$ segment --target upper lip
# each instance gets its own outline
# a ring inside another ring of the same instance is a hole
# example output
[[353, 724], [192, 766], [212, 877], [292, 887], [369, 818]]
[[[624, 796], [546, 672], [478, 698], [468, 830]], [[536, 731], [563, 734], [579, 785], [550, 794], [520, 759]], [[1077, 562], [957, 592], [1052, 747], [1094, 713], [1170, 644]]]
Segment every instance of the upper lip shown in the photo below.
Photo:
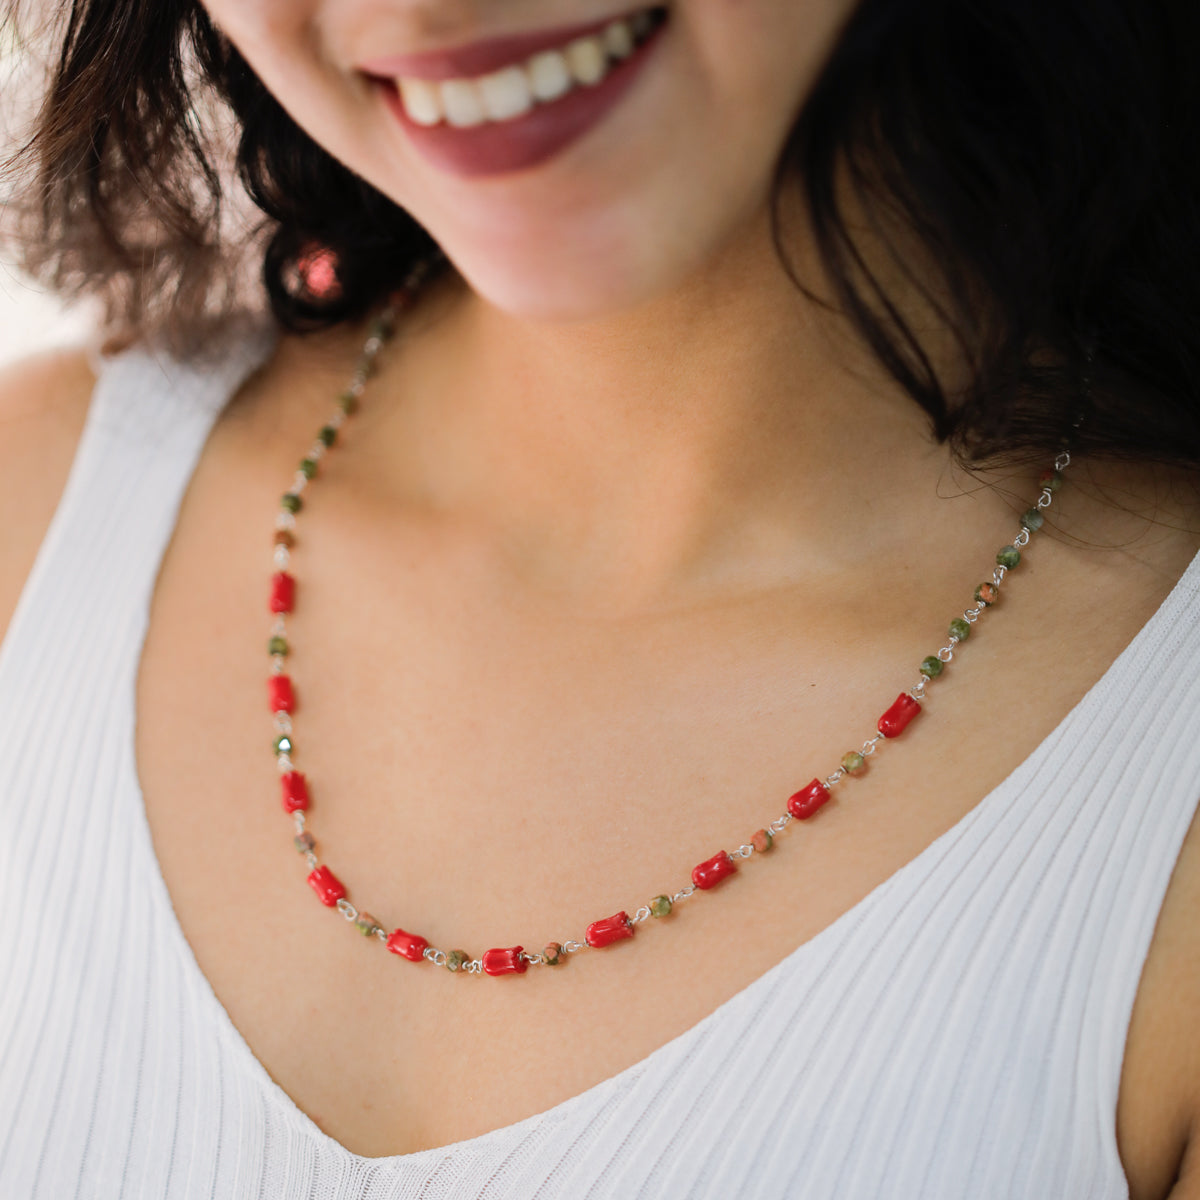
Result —
[[641, 6], [586, 23], [526, 33], [511, 34], [418, 54], [400, 54], [372, 59], [359, 65], [365, 74], [385, 78], [399, 77], [432, 80], [479, 76], [522, 61], [538, 51], [561, 45], [577, 38], [597, 33], [615, 20], [626, 18], [649, 6]]

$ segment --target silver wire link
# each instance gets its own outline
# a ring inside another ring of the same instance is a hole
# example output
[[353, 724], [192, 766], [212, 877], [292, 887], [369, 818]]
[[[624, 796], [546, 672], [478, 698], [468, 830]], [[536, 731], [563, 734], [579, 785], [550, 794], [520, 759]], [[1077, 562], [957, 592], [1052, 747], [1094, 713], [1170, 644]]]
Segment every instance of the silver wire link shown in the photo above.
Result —
[[347, 921], [353, 921], [358, 917], [358, 912], [354, 905], [344, 898], [339, 898], [336, 903], [337, 909]]
[[1065, 471], [1070, 466], [1071, 460], [1071, 456], [1068, 451], [1064, 450], [1056, 457], [1055, 464], [1055, 469], [1060, 472]]
[[572, 954], [586, 949], [586, 943], [581, 943], [574, 939], [570, 939], [562, 944], [562, 949], [565, 954]]
[[423, 957], [437, 966], [445, 966], [447, 959], [447, 955], [442, 950], [431, 947], [426, 947], [423, 951]]
[[306, 863], [311, 870], [316, 870], [319, 865], [319, 860], [316, 854], [312, 850], [305, 853]]
[[885, 740], [884, 735], [877, 732], [874, 736], [864, 743], [860, 752], [863, 757], [868, 757], [874, 753], [879, 743]]
[[1028, 544], [1031, 536], [1030, 531], [1027, 527], [1023, 527], [1013, 540], [1013, 544], [1018, 548], [1022, 548]]
[[689, 884], [675, 893], [670, 897], [673, 904], [679, 902], [692, 896], [696, 889], [693, 884]]
[[743, 844], [733, 851], [728, 852], [730, 858], [747, 859], [754, 853], [753, 846], [748, 844]]
[[294, 827], [297, 834], [304, 832], [306, 824], [306, 814], [304, 810], [297, 810], [292, 813], [294, 823]]
[[1048, 488], [1043, 490], [1041, 495], [1036, 502], [1036, 507], [1040, 510], [1047, 508], [1052, 504], [1053, 497], [1051, 492]]
[[293, 731], [290, 715], [285, 711], [281, 710], [274, 713], [274, 726], [275, 730], [278, 734], [291, 735]]
[[652, 916], [651, 909], [647, 906], [643, 905], [637, 910], [633, 916], [629, 918], [631, 924], [635, 925], [643, 922]]
[[784, 813], [769, 824], [767, 828], [773, 835], [777, 835], [783, 832], [783, 831], [793, 818], [790, 813]]
[[389, 935], [386, 929], [378, 925], [374, 931], [374, 935], [378, 940], [386, 945], [389, 938]]

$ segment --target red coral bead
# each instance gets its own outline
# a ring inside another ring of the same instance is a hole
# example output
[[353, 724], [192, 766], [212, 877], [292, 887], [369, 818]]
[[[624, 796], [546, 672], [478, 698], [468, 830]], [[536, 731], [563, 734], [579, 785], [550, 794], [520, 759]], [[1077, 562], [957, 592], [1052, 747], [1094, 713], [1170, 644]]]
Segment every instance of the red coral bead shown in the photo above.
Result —
[[322, 865], [313, 870], [306, 879], [324, 905], [331, 907], [335, 906], [339, 900], [345, 897], [345, 888], [327, 867]]
[[268, 692], [270, 712], [290, 712], [294, 711], [295, 696], [289, 675], [272, 675], [268, 679]]
[[523, 955], [523, 947], [517, 946], [509, 948], [498, 948], [487, 950], [482, 956], [482, 968], [485, 973], [495, 976], [510, 974], [523, 974], [528, 970], [528, 964]]
[[794, 794], [789, 798], [787, 806], [788, 811], [794, 818], [803, 820], [812, 817], [830, 798], [830, 791], [820, 780], [814, 779], [809, 785]]
[[290, 771], [281, 775], [282, 803], [285, 812], [292, 813], [298, 810], [306, 810], [309, 805], [309, 795], [305, 776], [301, 772]]
[[294, 602], [295, 580], [291, 575], [285, 572], [278, 572], [272, 576], [272, 583], [270, 597], [270, 611], [277, 613], [292, 612]]
[[401, 929], [396, 929], [389, 936], [386, 942], [386, 948], [393, 953], [411, 961], [418, 962], [423, 960], [424, 952], [429, 943], [425, 938], [405, 932]]
[[593, 922], [587, 928], [585, 939], [588, 945], [594, 948], [602, 948], [616, 941], [633, 937], [634, 929], [626, 912], [622, 911], [610, 917]]
[[704, 889], [712, 888], [723, 879], [737, 871], [737, 865], [729, 856], [727, 852], [722, 851], [697, 866], [692, 871], [692, 881], [697, 888]]
[[921, 706], [917, 700], [907, 693], [902, 693], [888, 710], [879, 718], [878, 731], [889, 739], [898, 736], [921, 711]]

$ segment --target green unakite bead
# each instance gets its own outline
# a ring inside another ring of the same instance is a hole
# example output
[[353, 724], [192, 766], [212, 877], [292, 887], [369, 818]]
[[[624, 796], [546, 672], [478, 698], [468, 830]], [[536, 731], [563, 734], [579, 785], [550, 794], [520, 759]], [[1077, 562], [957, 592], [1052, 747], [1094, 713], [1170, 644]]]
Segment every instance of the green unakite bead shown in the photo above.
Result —
[[1056, 492], [1060, 489], [1063, 479], [1062, 473], [1055, 471], [1049, 471], [1044, 473], [1039, 482], [1041, 487], [1052, 492]]
[[852, 774], [862, 769], [865, 764], [865, 758], [861, 753], [852, 751], [845, 754], [841, 761], [842, 769], [847, 773]]
[[461, 950], [452, 950], [446, 954], [446, 968], [452, 972], [457, 972], [461, 970], [465, 964], [470, 961], [470, 956], [465, 952]]
[[333, 426], [327, 425], [321, 428], [318, 433], [317, 438], [321, 443], [327, 447], [332, 446], [336, 439], [337, 431]]
[[281, 501], [281, 507], [285, 510], [294, 514], [299, 512], [302, 507], [302, 498], [297, 494], [288, 492], [283, 495]]
[[773, 847], [774, 836], [770, 830], [765, 828], [757, 830], [752, 836], [750, 843], [756, 852], [761, 853], [765, 853]]
[[673, 905], [671, 899], [665, 895], [660, 895], [655, 897], [650, 901], [648, 906], [652, 915], [657, 918], [665, 917], [672, 911]]
[[354, 922], [354, 926], [365, 936], [371, 936], [377, 932], [381, 927], [374, 917], [370, 914], [365, 912], [360, 912]]
[[997, 554], [996, 559], [997, 565], [1010, 569], [1014, 568], [1020, 563], [1020, 551], [1013, 545], [1003, 547]]
[[296, 835], [293, 840], [295, 846], [298, 852], [302, 854], [306, 854], [314, 852], [315, 848], [315, 839], [312, 833], [306, 830]]
[[274, 636], [270, 638], [268, 645], [268, 653], [272, 656], [286, 656], [289, 652], [289, 647], [286, 639], [280, 636]]
[[943, 662], [937, 656], [929, 656], [922, 660], [919, 669], [921, 674], [930, 679], [938, 677], [942, 672], [944, 668]]
[[550, 966], [559, 965], [565, 962], [565, 956], [561, 945], [555, 942], [551, 942], [544, 947], [542, 951], [542, 956], [544, 964]]
[[998, 593], [994, 584], [984, 582], [975, 589], [974, 596], [976, 603], [988, 608], [995, 603], [998, 597]]
[[949, 629], [950, 635], [956, 638], [960, 641], [966, 640], [970, 634], [970, 624], [963, 618], [955, 618], [950, 622]]
[[352, 415], [358, 410], [358, 397], [352, 392], [347, 391], [341, 394], [338, 399], [338, 405], [342, 412], [348, 415]]
[[1043, 526], [1044, 522], [1044, 517], [1040, 510], [1034, 507], [1022, 514], [1021, 519], [1022, 526], [1031, 532], [1035, 532]]
[[286, 735], [281, 735], [274, 740], [273, 747], [274, 752], [277, 756], [281, 754], [290, 754], [294, 747], [290, 736]]
[[306, 479], [312, 479], [316, 473], [317, 465], [315, 460], [307, 457], [302, 459], [299, 465], [299, 471]]

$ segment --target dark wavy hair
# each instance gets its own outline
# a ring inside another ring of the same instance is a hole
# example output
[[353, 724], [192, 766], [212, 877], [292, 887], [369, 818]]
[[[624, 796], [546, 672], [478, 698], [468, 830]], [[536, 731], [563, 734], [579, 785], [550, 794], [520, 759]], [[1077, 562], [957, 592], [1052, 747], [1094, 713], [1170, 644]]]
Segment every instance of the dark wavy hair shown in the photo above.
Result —
[[[1200, 139], [1200, 4], [1182, 0], [862, 0], [843, 28], [786, 141], [775, 180], [776, 247], [787, 265], [777, 205], [784, 179], [799, 179], [833, 298], [886, 369], [929, 415], [934, 433], [968, 461], [1055, 450], [1075, 425], [1074, 446], [1094, 454], [1200, 467], [1200, 199], [1196, 163]], [[53, 73], [32, 139], [24, 150], [24, 194], [36, 219], [28, 263], [58, 291], [103, 295], [112, 321], [185, 339], [220, 295], [229, 273], [221, 229], [226, 197], [212, 133], [232, 113], [234, 171], [264, 218], [263, 278], [273, 311], [286, 328], [303, 332], [359, 316], [376, 304], [434, 243], [415, 219], [320, 148], [294, 123], [194, 0], [65, 0]], [[919, 336], [872, 269], [849, 227], [839, 178], [850, 183], [851, 195], [904, 231], [941, 278], [896, 258], [966, 356], [968, 381], [951, 389], [940, 379]], [[317, 297], [297, 283], [296, 264], [314, 247], [328, 248], [337, 276], [333, 291]]]

